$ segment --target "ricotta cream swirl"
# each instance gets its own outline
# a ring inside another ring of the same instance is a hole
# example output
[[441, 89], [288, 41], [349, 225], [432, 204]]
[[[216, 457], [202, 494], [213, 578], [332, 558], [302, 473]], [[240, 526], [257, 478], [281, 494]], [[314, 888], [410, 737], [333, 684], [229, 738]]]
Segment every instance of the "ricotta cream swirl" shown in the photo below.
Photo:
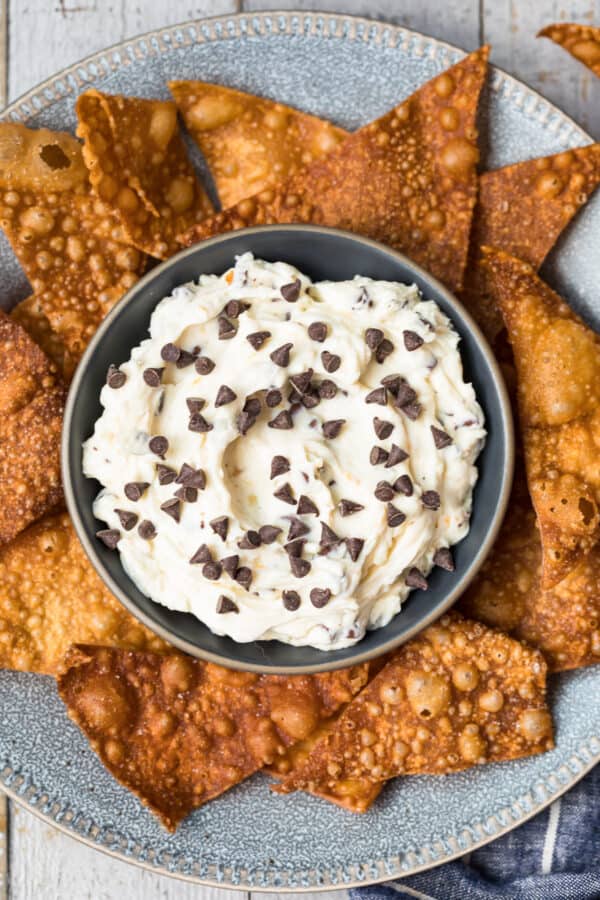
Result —
[[434, 301], [423, 300], [416, 287], [358, 277], [350, 281], [317, 283], [284, 262], [268, 263], [244, 254], [223, 276], [206, 276], [176, 289], [158, 304], [151, 319], [150, 335], [119, 368], [111, 367], [100, 397], [104, 410], [84, 448], [84, 472], [104, 485], [93, 506], [97, 518], [107, 523], [98, 538], [119, 551], [124, 568], [143, 593], [169, 608], [193, 613], [214, 632], [241, 642], [270, 639], [327, 650], [351, 646], [368, 630], [388, 624], [413, 588], [427, 589], [427, 576], [434, 564], [453, 568], [450, 547], [468, 533], [477, 457], [485, 436], [483, 416], [472, 386], [464, 381], [456, 330]]

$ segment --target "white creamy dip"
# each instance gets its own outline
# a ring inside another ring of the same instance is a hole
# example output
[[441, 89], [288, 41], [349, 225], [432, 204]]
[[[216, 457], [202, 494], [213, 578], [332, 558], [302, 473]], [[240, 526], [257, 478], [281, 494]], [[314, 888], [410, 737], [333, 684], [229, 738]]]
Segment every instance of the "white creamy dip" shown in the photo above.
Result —
[[244, 254], [224, 276], [201, 276], [197, 283], [184, 284], [159, 303], [152, 315], [149, 338], [133, 349], [130, 360], [111, 370], [100, 397], [104, 410], [84, 448], [84, 472], [104, 485], [93, 506], [97, 518], [107, 523], [99, 538], [119, 551], [124, 568], [143, 593], [169, 608], [193, 613], [213, 631], [241, 642], [270, 639], [327, 650], [353, 645], [369, 630], [389, 623], [413, 587], [426, 588], [426, 577], [435, 563], [452, 568], [449, 547], [467, 535], [477, 460], [485, 435], [482, 412], [472, 386], [464, 382], [457, 333], [435, 302], [422, 299], [416, 287], [359, 277], [349, 281], [316, 283], [284, 262], [268, 263]]

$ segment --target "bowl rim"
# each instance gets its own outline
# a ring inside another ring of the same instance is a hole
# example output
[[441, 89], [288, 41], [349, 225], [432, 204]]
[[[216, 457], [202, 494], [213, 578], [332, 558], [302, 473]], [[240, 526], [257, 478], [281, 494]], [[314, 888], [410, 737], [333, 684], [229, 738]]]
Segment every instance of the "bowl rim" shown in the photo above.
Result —
[[[382, 243], [345, 230], [332, 227], [298, 223], [282, 225], [261, 225], [223, 233], [191, 245], [154, 267], [141, 278], [119, 299], [99, 325], [83, 354], [70, 384], [65, 408], [61, 440], [61, 471], [66, 505], [78, 538], [90, 562], [104, 583], [124, 608], [151, 631], [172, 646], [174, 652], [181, 651], [195, 658], [236, 670], [266, 674], [299, 675], [329, 671], [358, 665], [392, 651], [417, 635], [447, 612], [464, 592], [484, 563], [498, 534], [507, 510], [513, 479], [515, 460], [515, 436], [511, 402], [500, 367], [481, 329], [464, 305], [441, 282], [406, 255]], [[162, 273], [202, 248], [224, 243], [243, 234], [251, 235], [266, 231], [281, 233], [310, 232], [316, 237], [325, 234], [352, 240], [372, 250], [384, 253], [402, 264], [440, 294], [452, 311], [456, 309], [477, 342], [492, 375], [493, 385], [499, 404], [502, 437], [505, 445], [506, 464], [502, 473], [499, 497], [486, 535], [461, 578], [438, 604], [405, 632], [389, 639], [371, 650], [360, 651], [361, 640], [355, 643], [356, 653], [345, 660], [327, 660], [307, 665], [261, 665], [214, 652], [176, 635], [145, 613], [136, 602], [112, 577], [104, 565], [82, 519], [76, 497], [70, 464], [74, 407], [76, 399], [96, 350], [124, 308], [135, 300]]]

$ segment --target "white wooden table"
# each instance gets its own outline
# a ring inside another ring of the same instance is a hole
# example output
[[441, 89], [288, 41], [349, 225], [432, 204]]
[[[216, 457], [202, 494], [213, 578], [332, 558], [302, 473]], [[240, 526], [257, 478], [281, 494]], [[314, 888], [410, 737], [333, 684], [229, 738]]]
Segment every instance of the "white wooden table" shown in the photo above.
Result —
[[[561, 20], [600, 24], [600, 0], [473, 0], [368, 0], [167, 0], [28, 0], [0, 0], [0, 107], [57, 70], [101, 48], [150, 29], [194, 18], [256, 9], [311, 8], [380, 17], [452, 42], [469, 50], [486, 41], [493, 45], [492, 61], [526, 81], [574, 117], [595, 139], [600, 140], [600, 81], [548, 42], [535, 39], [535, 34], [545, 24]], [[6, 803], [0, 794], [0, 900], [198, 900], [239, 900], [239, 893], [192, 886], [133, 867], [94, 851], [42, 822], [18, 806]]]

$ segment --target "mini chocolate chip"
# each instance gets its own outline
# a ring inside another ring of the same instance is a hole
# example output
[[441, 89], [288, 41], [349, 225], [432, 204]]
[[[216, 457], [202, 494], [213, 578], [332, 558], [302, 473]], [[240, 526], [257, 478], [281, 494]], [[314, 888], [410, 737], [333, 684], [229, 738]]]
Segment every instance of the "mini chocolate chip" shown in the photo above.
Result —
[[300, 374], [290, 376], [289, 380], [299, 394], [301, 395], [307, 391], [314, 373], [313, 369], [311, 368]]
[[206, 563], [212, 561], [212, 554], [210, 550], [206, 544], [202, 544], [189, 560], [189, 564], [195, 564]]
[[206, 433], [212, 430], [214, 426], [206, 421], [206, 419], [199, 413], [195, 413], [189, 417], [188, 430], [197, 433]]
[[166, 501], [160, 505], [160, 509], [172, 518], [177, 522], [181, 521], [180, 520], [180, 510], [181, 504], [179, 499], [173, 498]]
[[354, 514], [364, 509], [363, 505], [347, 499], [341, 499], [338, 505], [339, 512], [342, 517], [346, 517]]
[[405, 496], [412, 496], [413, 492], [413, 484], [411, 479], [408, 474], [404, 474], [397, 478], [393, 485], [395, 491], [404, 495]]
[[290, 359], [290, 352], [293, 346], [293, 343], [287, 343], [280, 346], [270, 354], [270, 359], [277, 365], [281, 367], [287, 367]]
[[301, 539], [296, 539], [290, 542], [289, 542], [284, 545], [284, 549], [289, 557], [300, 557], [302, 554], [305, 541]]
[[308, 327], [308, 334], [311, 339], [318, 342], [322, 342], [326, 339], [328, 330], [325, 323], [317, 321], [312, 323]]
[[184, 462], [176, 479], [176, 483], [202, 490], [206, 487], [206, 477], [205, 472], [201, 469], [196, 469]]
[[186, 398], [186, 404], [191, 415], [192, 414], [199, 413], [204, 408], [206, 401], [202, 398], [193, 398], [189, 397], [191, 398]]
[[279, 405], [282, 401], [282, 396], [281, 392], [277, 389], [272, 389], [267, 392], [265, 399], [265, 403], [269, 408], [273, 408]]
[[125, 496], [132, 501], [137, 503], [149, 486], [149, 483], [143, 482], [132, 482], [125, 484], [124, 489]]
[[122, 527], [127, 531], [131, 531], [139, 519], [138, 515], [130, 511], [116, 508], [114, 511], [118, 517]]
[[161, 357], [164, 361], [169, 362], [175, 362], [179, 359], [181, 352], [180, 348], [176, 344], [169, 342], [163, 346], [160, 352]]
[[217, 614], [239, 613], [239, 609], [236, 603], [232, 600], [224, 595], [220, 595], [217, 602], [216, 609]]
[[109, 387], [113, 389], [120, 389], [125, 383], [128, 377], [122, 371], [112, 364], [108, 368], [106, 379], [106, 382]]
[[331, 591], [328, 589], [313, 588], [310, 592], [310, 598], [312, 605], [318, 608], [324, 607], [329, 601], [331, 597]]
[[169, 446], [169, 440], [164, 436], [158, 435], [151, 438], [149, 442], [149, 448], [151, 452], [163, 459], [164, 459]]
[[407, 459], [409, 454], [397, 445], [396, 444], [392, 444], [387, 462], [385, 463], [385, 467], [390, 468], [401, 463]]
[[171, 483], [176, 480], [177, 475], [176, 471], [170, 467], [162, 464], [157, 464], [156, 468], [158, 479], [160, 485], [166, 485]]
[[384, 334], [382, 330], [375, 328], [368, 328], [365, 332], [365, 341], [367, 345], [372, 351], [376, 351], [384, 338]]
[[238, 568], [239, 561], [239, 557], [237, 554], [233, 554], [224, 558], [220, 560], [222, 567], [227, 574], [234, 578]]
[[397, 396], [400, 386], [403, 380], [400, 375], [393, 373], [395, 374], [390, 374], [381, 379], [380, 383], [394, 396]]
[[342, 428], [345, 423], [346, 419], [340, 419], [338, 420], [331, 420], [323, 423], [322, 430], [325, 437], [329, 439], [334, 439], [339, 435]]
[[406, 585], [412, 588], [418, 588], [422, 590], [428, 590], [428, 583], [422, 572], [417, 567], [411, 567], [408, 572], [405, 579]]
[[202, 570], [202, 575], [206, 578], [210, 580], [218, 580], [222, 573], [222, 566], [220, 562], [216, 561], [209, 561], [204, 564]]
[[182, 349], [177, 360], [175, 364], [177, 369], [182, 369], [186, 368], [195, 363], [196, 357], [190, 352]]
[[362, 551], [364, 544], [364, 540], [357, 538], [348, 538], [345, 542], [349, 554], [353, 562], [356, 562]]
[[285, 456], [277, 455], [272, 458], [271, 464], [270, 477], [271, 480], [281, 474], [288, 472], [290, 469], [290, 465], [289, 461]]
[[341, 543], [341, 538], [325, 523], [321, 521], [321, 534], [319, 543], [323, 547], [331, 547], [336, 546]]
[[424, 342], [422, 337], [414, 331], [408, 330], [403, 330], [403, 338], [405, 347], [407, 350], [412, 352], [422, 346]]
[[301, 402], [305, 408], [310, 409], [315, 408], [320, 402], [320, 398], [317, 389], [313, 387], [311, 387], [302, 395]]
[[393, 430], [394, 426], [393, 424], [387, 421], [379, 419], [378, 417], [374, 417], [373, 421], [373, 425], [376, 436], [383, 441], [390, 436]]
[[291, 302], [296, 302], [300, 295], [302, 285], [300, 279], [295, 279], [295, 281], [291, 283], [282, 286], [280, 289], [281, 294], [286, 301]]
[[175, 496], [181, 500], [188, 503], [193, 503], [197, 501], [198, 495], [197, 488], [185, 485], [175, 491]]
[[195, 369], [199, 374], [204, 375], [208, 375], [215, 367], [215, 363], [209, 358], [205, 356], [201, 356], [196, 359], [195, 364]]
[[248, 305], [237, 299], [233, 299], [228, 301], [223, 310], [226, 315], [231, 318], [237, 318], [250, 307]]
[[388, 482], [384, 481], [380, 481], [377, 485], [374, 492], [375, 497], [379, 500], [385, 502], [389, 501], [393, 499], [395, 493], [392, 485]]
[[381, 447], [374, 445], [370, 452], [369, 460], [371, 465], [379, 465], [387, 462], [389, 455], [388, 451]]
[[143, 379], [146, 384], [150, 387], [155, 388], [159, 386], [161, 382], [162, 374], [164, 370], [163, 368], [146, 368], [143, 372]]
[[438, 492], [434, 490], [430, 490], [423, 492], [421, 498], [423, 506], [429, 509], [435, 510], [439, 509], [440, 505], [440, 496]]
[[293, 428], [293, 422], [291, 414], [289, 410], [282, 410], [275, 418], [268, 423], [268, 427], [280, 430], [288, 430]]
[[391, 503], [388, 503], [386, 508], [387, 522], [388, 526], [393, 528], [402, 524], [406, 519], [406, 515]]
[[278, 499], [291, 505], [296, 505], [296, 501], [294, 497], [292, 489], [288, 482], [275, 491], [273, 495]]
[[324, 379], [319, 385], [318, 388], [318, 394], [321, 399], [332, 399], [337, 395], [338, 389], [334, 382], [328, 379]]
[[246, 566], [238, 567], [234, 577], [237, 583], [238, 583], [247, 590], [248, 590], [252, 581], [252, 572], [250, 568]]
[[292, 541], [305, 535], [310, 532], [310, 528], [298, 518], [293, 515], [290, 520], [290, 526], [287, 538], [288, 542]]
[[416, 392], [403, 378], [399, 383], [394, 404], [396, 407], [401, 408], [406, 405], [413, 403], [417, 400], [417, 396]]
[[319, 515], [319, 509], [312, 499], [305, 495], [301, 495], [298, 502], [297, 511], [299, 515]]
[[250, 550], [258, 548], [261, 544], [261, 540], [259, 532], [255, 530], [248, 530], [241, 540], [237, 543], [240, 549], [246, 549]]
[[236, 423], [238, 430], [240, 434], [245, 435], [256, 422], [256, 416], [246, 411], [247, 412], [242, 411], [238, 417]]
[[146, 540], [150, 540], [155, 537], [157, 532], [155, 527], [153, 523], [149, 520], [143, 520], [138, 527], [138, 533], [142, 539]]
[[259, 350], [268, 338], [271, 337], [271, 332], [267, 331], [259, 331], [250, 334], [246, 336], [247, 340], [255, 350]]
[[247, 413], [256, 418], [260, 413], [261, 409], [261, 403], [258, 398], [254, 398], [248, 397], [245, 401], [243, 408], [243, 412]]
[[451, 572], [455, 571], [455, 565], [452, 553], [448, 548], [441, 547], [436, 550], [433, 559], [433, 564]]
[[385, 387], [381, 387], [375, 389], [368, 393], [364, 400], [368, 404], [375, 403], [384, 406], [387, 404], [387, 392]]
[[289, 557], [291, 570], [294, 576], [300, 578], [305, 577], [309, 572], [311, 568], [311, 563], [307, 560], [297, 557]]
[[105, 544], [108, 549], [112, 550], [116, 549], [121, 537], [120, 531], [116, 529], [103, 529], [96, 532], [96, 537]]
[[394, 351], [394, 346], [392, 342], [388, 339], [384, 338], [379, 345], [376, 351], [375, 355], [376, 361], [380, 364], [384, 362], [387, 357]]
[[300, 595], [296, 591], [288, 590], [283, 592], [282, 597], [284, 608], [290, 611], [296, 611], [300, 607], [301, 601]]
[[220, 516], [210, 521], [209, 524], [215, 534], [216, 533], [224, 542], [226, 540], [229, 526], [229, 520], [227, 516]]
[[442, 449], [452, 444], [452, 438], [444, 431], [434, 426], [430, 426], [431, 431], [436, 449]]
[[283, 530], [281, 528], [267, 524], [260, 527], [258, 532], [262, 543], [265, 544], [272, 544]]
[[402, 412], [412, 421], [416, 421], [420, 415], [421, 409], [421, 405], [418, 403], [409, 403], [401, 407]]
[[333, 354], [327, 351], [323, 351], [321, 354], [321, 359], [324, 369], [329, 373], [333, 373], [339, 369], [341, 362], [341, 358], [338, 354]]
[[236, 393], [227, 385], [221, 385], [218, 390], [214, 404], [217, 408], [228, 404], [234, 401], [237, 397]]
[[218, 319], [218, 336], [219, 340], [228, 340], [232, 338], [236, 335], [236, 329], [234, 326], [225, 316], [221, 315]]

